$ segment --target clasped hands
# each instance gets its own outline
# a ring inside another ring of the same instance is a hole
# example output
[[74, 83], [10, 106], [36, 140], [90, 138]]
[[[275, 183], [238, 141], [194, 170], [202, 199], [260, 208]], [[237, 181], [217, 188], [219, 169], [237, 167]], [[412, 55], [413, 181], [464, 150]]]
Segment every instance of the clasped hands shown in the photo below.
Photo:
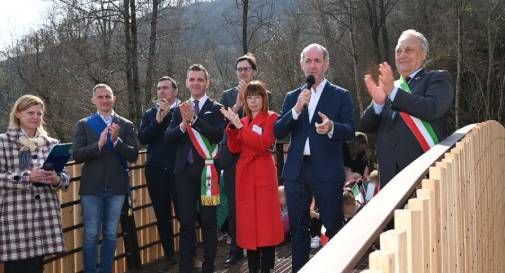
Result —
[[179, 104], [179, 108], [181, 115], [182, 120], [181, 124], [181, 128], [185, 129], [187, 127], [193, 122], [196, 117], [196, 113], [193, 105], [191, 101], [187, 100]]
[[393, 72], [391, 66], [386, 62], [382, 62], [384, 63], [379, 64], [379, 69], [378, 67], [379, 73], [378, 82], [375, 82], [372, 78], [371, 74], [366, 74], [364, 77], [365, 84], [370, 95], [375, 103], [381, 105], [385, 104], [386, 97], [390, 95], [394, 87], [394, 79]]
[[100, 137], [98, 142], [98, 146], [100, 150], [106, 144], [107, 140], [107, 135], [110, 134], [110, 136], [112, 143], [114, 143], [118, 140], [120, 128], [119, 124], [113, 123], [109, 126], [108, 126], [101, 132]]
[[242, 128], [242, 123], [241, 123], [239, 115], [233, 111], [233, 109], [229, 107], [226, 110], [225, 107], [221, 107], [223, 108], [220, 108], [220, 112], [224, 115], [224, 117], [230, 121], [232, 125], [236, 127], [238, 129]]
[[163, 98], [158, 101], [158, 110], [156, 114], [156, 119], [157, 123], [162, 123], [163, 121], [163, 120], [168, 113], [170, 109], [170, 106], [167, 100]]
[[58, 185], [60, 182], [60, 178], [54, 170], [49, 171], [39, 168], [34, 168], [30, 171], [29, 180], [30, 182], [34, 182], [39, 183], [50, 185]]

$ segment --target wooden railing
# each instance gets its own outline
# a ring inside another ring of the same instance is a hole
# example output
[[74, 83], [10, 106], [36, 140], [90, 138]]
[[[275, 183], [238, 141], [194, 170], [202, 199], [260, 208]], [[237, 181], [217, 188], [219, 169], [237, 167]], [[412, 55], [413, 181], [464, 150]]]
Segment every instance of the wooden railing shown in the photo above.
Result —
[[[136, 268], [156, 260], [163, 256], [163, 252], [156, 225], [156, 220], [148, 192], [144, 174], [144, 164], [146, 160], [146, 151], [140, 151], [138, 160], [129, 166], [131, 173], [130, 180], [131, 190], [132, 210], [124, 206], [118, 232], [118, 238], [114, 269], [114, 273], [123, 273], [129, 269]], [[78, 195], [82, 164], [71, 162], [65, 168], [72, 178], [69, 188], [65, 191], [58, 192], [61, 204], [62, 225], [66, 252], [45, 258], [44, 273], [83, 273], [82, 248], [83, 228], [79, 194]], [[276, 147], [278, 168], [282, 170], [284, 155], [287, 151], [287, 143], [279, 142]], [[173, 215], [172, 219], [174, 235], [174, 247], [177, 252], [179, 248], [179, 223]], [[197, 233], [197, 241], [201, 243], [202, 235], [198, 228]], [[2, 264], [0, 262], [0, 273], [4, 273]]]
[[[312, 258], [300, 272], [305, 273], [336, 272], [352, 272], [360, 260], [368, 254], [372, 243], [380, 249], [369, 254], [369, 269], [362, 272], [387, 273], [410, 273], [417, 272], [428, 273], [503, 272], [505, 265], [505, 252], [502, 248], [505, 244], [505, 234], [502, 229], [505, 225], [505, 184], [502, 180], [505, 176], [505, 128], [495, 120], [476, 125], [469, 125], [457, 131], [443, 142], [429, 150], [397, 175], [320, 251]], [[394, 217], [394, 229], [384, 231]]]

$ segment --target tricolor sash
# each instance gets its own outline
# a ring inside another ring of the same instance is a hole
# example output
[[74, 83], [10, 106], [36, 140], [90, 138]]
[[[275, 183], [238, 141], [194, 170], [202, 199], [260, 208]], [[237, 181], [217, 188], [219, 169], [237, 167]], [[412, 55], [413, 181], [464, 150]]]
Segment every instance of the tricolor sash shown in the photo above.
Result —
[[[435, 145], [439, 143], [439, 140], [437, 136], [430, 123], [426, 121], [417, 118], [404, 112], [400, 112], [400, 115], [403, 120], [415, 137], [423, 150], [425, 152]], [[399, 80], [395, 81], [395, 86], [399, 86], [400, 88], [408, 93], [411, 93], [410, 87], [408, 85], [404, 77], [402, 75]]]
[[196, 130], [195, 131], [191, 126], [187, 127], [187, 131], [191, 141], [199, 155], [205, 160], [205, 164], [201, 176], [201, 204], [204, 206], [216, 206], [220, 204], [219, 179], [217, 171], [214, 164], [214, 160], [216, 157], [218, 149], [218, 145], [210, 143], [207, 138], [202, 135]]

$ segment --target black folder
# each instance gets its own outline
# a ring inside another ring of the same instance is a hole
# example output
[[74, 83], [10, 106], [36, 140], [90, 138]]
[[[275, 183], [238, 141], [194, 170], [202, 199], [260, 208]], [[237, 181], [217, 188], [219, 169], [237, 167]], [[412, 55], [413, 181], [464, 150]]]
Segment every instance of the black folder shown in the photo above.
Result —
[[70, 150], [72, 146], [72, 143], [60, 143], [62, 144], [57, 144], [53, 146], [50, 152], [43, 165], [43, 169], [48, 170], [53, 170], [57, 173], [61, 173], [63, 170], [71, 155]]

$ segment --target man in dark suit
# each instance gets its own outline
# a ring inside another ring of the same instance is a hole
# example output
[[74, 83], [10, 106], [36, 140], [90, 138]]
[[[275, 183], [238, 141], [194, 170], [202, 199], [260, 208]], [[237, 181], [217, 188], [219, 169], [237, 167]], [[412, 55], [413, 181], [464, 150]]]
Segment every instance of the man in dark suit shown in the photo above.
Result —
[[225, 123], [224, 117], [219, 110], [222, 106], [209, 98], [206, 94], [210, 82], [207, 71], [202, 65], [197, 64], [190, 66], [187, 72], [186, 86], [191, 94], [190, 100], [181, 103], [175, 110], [165, 136], [166, 141], [177, 145], [177, 151], [174, 170], [176, 189], [176, 200], [177, 216], [181, 225], [179, 273], [188, 273], [192, 271], [193, 259], [195, 255], [195, 224], [199, 214], [204, 238], [204, 260], [202, 268], [204, 273], [210, 273], [214, 271], [214, 263], [217, 245], [217, 224], [216, 207], [219, 203], [219, 193], [218, 176], [214, 166], [214, 159], [217, 152], [217, 144], [222, 140]]
[[424, 35], [414, 30], [405, 30], [399, 38], [395, 55], [396, 66], [401, 77], [398, 81], [394, 81], [392, 69], [386, 62], [379, 65], [379, 78], [377, 84], [370, 75], [365, 75], [365, 81], [368, 91], [372, 98], [372, 102], [361, 115], [361, 129], [367, 133], [377, 133], [376, 143], [379, 167], [379, 173], [381, 186], [385, 186], [395, 175], [431, 147], [447, 136], [447, 118], [453, 99], [453, 90], [449, 73], [445, 71], [429, 71], [424, 68], [424, 64], [428, 55], [429, 45]]
[[154, 106], [146, 111], [141, 121], [138, 137], [141, 143], [147, 145], [147, 158], [145, 170], [145, 175], [148, 189], [157, 221], [157, 226], [165, 256], [169, 264], [175, 264], [174, 253], [173, 233], [172, 222], [172, 200], [175, 195], [174, 178], [173, 171], [175, 162], [176, 148], [175, 144], [170, 145], [164, 142], [164, 134], [172, 117], [172, 113], [179, 103], [178, 97], [178, 90], [176, 81], [170, 77], [164, 76], [158, 80], [157, 87], [157, 101], [154, 102]]
[[114, 112], [113, 107], [116, 99], [111, 88], [105, 84], [99, 84], [94, 87], [92, 100], [98, 112], [78, 121], [73, 143], [73, 159], [77, 162], [83, 162], [79, 193], [83, 214], [84, 234], [83, 247], [84, 272], [89, 273], [97, 272], [97, 249], [100, 230], [102, 230], [102, 239], [100, 255], [100, 273], [111, 273], [116, 245], [117, 227], [125, 197], [128, 193], [129, 181], [127, 161], [134, 162], [138, 156], [138, 146], [135, 131], [132, 122], [120, 116]]
[[[219, 164], [223, 171], [223, 177], [225, 185], [225, 190], [229, 201], [228, 226], [228, 231], [231, 237], [231, 241], [229, 253], [225, 260], [225, 266], [230, 266], [234, 264], [243, 257], [243, 250], [236, 245], [236, 226], [235, 193], [235, 178], [236, 166], [238, 158], [238, 154], [232, 154], [229, 150], [226, 144], [226, 133], [224, 136], [220, 150]], [[236, 60], [236, 74], [239, 81], [237, 86], [224, 91], [221, 96], [220, 102], [226, 109], [230, 108], [241, 117], [243, 116], [243, 93], [248, 82], [252, 80], [255, 77], [257, 69], [255, 57], [251, 54], [247, 54], [240, 57]]]
[[297, 272], [308, 261], [310, 248], [310, 240], [309, 227], [310, 223], [309, 210], [313, 195], [319, 207], [321, 221], [326, 229], [326, 233], [330, 238], [336, 234], [343, 219], [342, 206], [342, 189], [345, 178], [343, 164], [342, 143], [354, 136], [353, 111], [351, 97], [348, 91], [326, 80], [325, 76], [329, 66], [329, 55], [327, 49], [318, 44], [312, 44], [302, 50], [300, 64], [305, 76], [313, 75], [315, 79], [315, 83], [310, 90], [304, 85], [288, 93], [283, 103], [282, 112], [275, 125], [275, 136], [280, 139], [290, 136], [290, 144], [286, 161], [282, 174], [285, 181], [285, 189], [292, 240], [292, 271]]

